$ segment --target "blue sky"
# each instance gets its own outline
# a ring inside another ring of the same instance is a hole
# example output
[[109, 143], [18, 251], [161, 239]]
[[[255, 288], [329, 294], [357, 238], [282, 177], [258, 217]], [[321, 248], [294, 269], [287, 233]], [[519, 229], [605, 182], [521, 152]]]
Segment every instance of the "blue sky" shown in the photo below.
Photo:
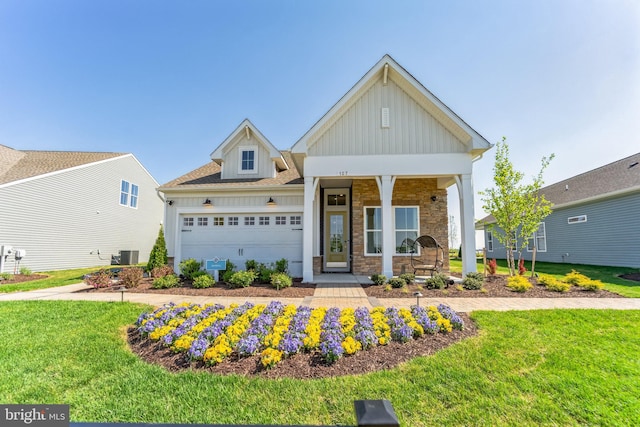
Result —
[[[288, 149], [387, 52], [492, 144], [507, 136], [515, 166], [530, 176], [537, 173], [542, 155], [557, 154], [544, 177], [549, 184], [640, 151], [640, 3], [634, 0], [406, 1], [138, 1], [0, 0], [0, 143], [17, 149], [132, 152], [161, 184], [208, 162], [209, 155], [244, 118], [249, 118], [277, 148]], [[481, 190], [491, 185], [493, 150], [476, 164], [475, 190]], [[480, 199], [476, 200], [476, 217], [482, 216]]]

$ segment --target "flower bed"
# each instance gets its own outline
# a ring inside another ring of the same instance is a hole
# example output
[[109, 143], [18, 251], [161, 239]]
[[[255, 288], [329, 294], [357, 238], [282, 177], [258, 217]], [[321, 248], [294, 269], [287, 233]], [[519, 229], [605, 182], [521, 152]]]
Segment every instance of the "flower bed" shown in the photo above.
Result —
[[141, 314], [136, 323], [136, 330], [140, 337], [155, 341], [181, 355], [188, 362], [199, 361], [212, 367], [232, 357], [239, 358], [259, 355], [262, 368], [271, 368], [286, 358], [302, 352], [317, 354], [324, 364], [330, 365], [344, 357], [379, 346], [385, 346], [392, 342], [403, 343], [428, 335], [446, 334], [454, 330], [463, 330], [465, 325], [461, 317], [446, 305], [423, 307], [414, 306], [410, 309], [383, 308], [379, 307], [369, 310], [365, 308], [351, 309], [297, 307], [274, 301], [268, 305], [247, 303], [242, 305], [232, 304], [228, 308], [218, 304], [201, 306], [187, 303], [176, 305], [172, 303], [161, 307], [154, 311]]

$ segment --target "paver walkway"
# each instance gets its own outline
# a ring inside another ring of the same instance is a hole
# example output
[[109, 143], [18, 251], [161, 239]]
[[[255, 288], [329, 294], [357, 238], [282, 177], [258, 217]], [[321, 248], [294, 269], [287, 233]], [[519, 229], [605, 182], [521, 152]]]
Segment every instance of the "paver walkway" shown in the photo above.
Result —
[[[573, 308], [640, 310], [640, 298], [481, 298], [420, 298], [420, 305], [426, 306], [443, 303], [460, 312], [468, 312], [480, 310], [489, 310], [493, 311]], [[0, 301], [23, 300], [79, 300], [120, 302], [124, 301], [147, 304], [157, 306], [170, 302], [178, 303], [187, 301], [201, 304], [210, 303], [219, 303], [225, 305], [233, 303], [243, 304], [247, 298], [212, 297], [124, 292], [99, 293], [95, 292], [77, 292], [90, 287], [84, 283], [32, 291], [0, 294]], [[317, 284], [314, 296], [304, 298], [277, 298], [285, 304], [347, 308], [364, 306], [370, 308], [376, 306], [406, 308], [416, 303], [415, 298], [381, 298], [367, 297], [360, 283], [333, 283], [322, 281]], [[251, 298], [251, 302], [268, 304], [273, 298]]]

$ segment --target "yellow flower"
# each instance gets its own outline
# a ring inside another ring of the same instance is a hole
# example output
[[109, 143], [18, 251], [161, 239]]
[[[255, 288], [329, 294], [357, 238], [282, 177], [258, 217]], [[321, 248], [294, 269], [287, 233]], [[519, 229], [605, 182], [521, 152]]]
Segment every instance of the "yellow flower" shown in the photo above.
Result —
[[267, 348], [261, 352], [261, 363], [263, 366], [268, 368], [273, 366], [282, 360], [283, 352], [279, 350], [272, 348]]
[[360, 342], [354, 339], [354, 338], [350, 336], [346, 338], [345, 339], [341, 345], [347, 354], [353, 354], [360, 350], [361, 350], [362, 347]]

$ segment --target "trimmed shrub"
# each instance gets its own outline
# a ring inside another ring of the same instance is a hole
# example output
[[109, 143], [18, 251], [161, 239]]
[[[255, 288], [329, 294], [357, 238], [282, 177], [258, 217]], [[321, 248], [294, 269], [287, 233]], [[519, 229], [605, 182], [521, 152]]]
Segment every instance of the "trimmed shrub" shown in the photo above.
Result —
[[409, 285], [415, 281], [415, 274], [411, 273], [404, 273], [399, 276], [400, 279], [404, 280], [407, 285]]
[[562, 293], [570, 291], [571, 285], [567, 283], [561, 281], [554, 278], [551, 279], [553, 280], [547, 281], [549, 282], [545, 284], [545, 288], [550, 291], [558, 292], [562, 292]]
[[375, 285], [379, 285], [377, 286], [383, 285], [387, 282], [387, 278], [385, 275], [381, 274], [373, 274], [370, 278], [370, 279], [374, 284]]
[[524, 261], [525, 260], [521, 258], [519, 261], [518, 266], [518, 271], [520, 275], [524, 275], [526, 273], [527, 269], [525, 266]]
[[201, 269], [203, 265], [203, 261], [197, 261], [192, 258], [179, 262], [179, 268], [181, 273], [184, 278], [188, 280], [192, 280]]
[[229, 260], [227, 260], [226, 264], [226, 268], [222, 274], [222, 280], [225, 282], [230, 283], [230, 280], [235, 271], [235, 264]]
[[588, 291], [595, 291], [600, 290], [604, 288], [604, 284], [599, 280], [595, 280], [589, 279], [588, 281], [582, 282], [579, 286]]
[[157, 289], [164, 289], [177, 287], [180, 283], [179, 278], [174, 274], [170, 274], [172, 275], [167, 275], [162, 277], [156, 278], [152, 283], [152, 288]]
[[585, 283], [591, 280], [590, 278], [582, 274], [577, 271], [572, 269], [571, 272], [566, 274], [564, 281], [573, 285], [583, 286], [582, 285], [582, 283]]
[[271, 275], [270, 284], [279, 291], [282, 288], [288, 287], [292, 286], [292, 278], [285, 273], [281, 272], [276, 272]]
[[164, 236], [163, 227], [161, 224], [157, 238], [153, 247], [150, 253], [148, 262], [146, 266], [146, 271], [149, 272], [153, 271], [155, 268], [160, 267], [167, 264], [168, 260], [168, 255]]
[[533, 287], [533, 286], [527, 278], [522, 276], [512, 276], [507, 279], [507, 287], [511, 290], [517, 292], [525, 292]]
[[443, 289], [447, 288], [449, 284], [449, 280], [450, 280], [448, 276], [442, 273], [436, 273], [431, 277], [425, 278], [425, 289]]
[[262, 263], [258, 264], [257, 279], [262, 283], [270, 283], [272, 274], [274, 274], [276, 271]]
[[158, 278], [173, 274], [174, 274], [173, 268], [171, 266], [167, 265], [161, 265], [163, 266], [155, 267], [151, 272], [151, 276], [154, 278]]
[[489, 274], [491, 275], [495, 275], [497, 271], [497, 264], [496, 259], [491, 259], [487, 264], [487, 269]]
[[390, 287], [397, 289], [402, 288], [407, 285], [406, 284], [405, 280], [402, 279], [398, 277], [394, 277], [394, 278], [389, 279], [388, 283], [392, 286]]
[[131, 267], [127, 268], [124, 268], [119, 272], [118, 277], [120, 284], [124, 286], [128, 289], [138, 287], [143, 277], [144, 272], [142, 268], [138, 267]]
[[245, 269], [248, 271], [257, 271], [258, 269], [258, 264], [255, 260], [251, 259], [252, 260], [246, 260], [245, 263]]
[[213, 286], [215, 283], [214, 279], [210, 275], [205, 272], [201, 272], [204, 273], [199, 275], [193, 280], [192, 285], [193, 287], [199, 289], [209, 288]]
[[256, 273], [250, 269], [249, 271], [242, 271], [234, 272], [231, 276], [229, 282], [232, 288], [249, 287], [253, 282], [256, 278]]
[[275, 264], [275, 271], [279, 273], [288, 273], [288, 260], [284, 258], [281, 259], [276, 261]]
[[100, 288], [104, 288], [110, 286], [112, 282], [112, 272], [109, 270], [102, 269], [96, 272], [86, 275], [84, 281], [89, 285], [97, 289]]
[[473, 272], [469, 272], [465, 277], [462, 282], [462, 288], [469, 290], [478, 290], [482, 288], [484, 282], [484, 278], [481, 273]]

